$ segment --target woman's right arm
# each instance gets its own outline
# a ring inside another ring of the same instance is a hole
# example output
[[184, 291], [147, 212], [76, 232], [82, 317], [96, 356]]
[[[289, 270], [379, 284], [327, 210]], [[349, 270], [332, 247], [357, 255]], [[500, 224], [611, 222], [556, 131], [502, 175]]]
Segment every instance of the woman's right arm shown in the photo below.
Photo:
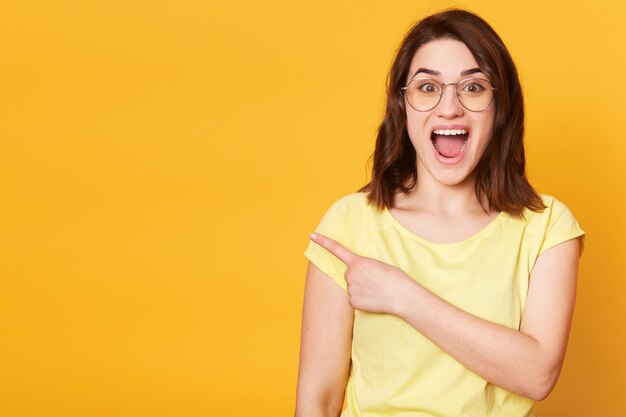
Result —
[[348, 294], [312, 263], [309, 261], [306, 277], [302, 323], [299, 370], [298, 376], [295, 417], [338, 417], [341, 411], [349, 372], [354, 311], [349, 303]]

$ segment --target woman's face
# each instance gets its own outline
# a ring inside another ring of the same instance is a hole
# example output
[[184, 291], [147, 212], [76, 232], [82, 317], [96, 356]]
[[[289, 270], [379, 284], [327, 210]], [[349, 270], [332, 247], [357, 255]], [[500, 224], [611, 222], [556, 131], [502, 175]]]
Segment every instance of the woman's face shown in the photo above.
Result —
[[[483, 155], [491, 139], [495, 115], [495, 105], [494, 101], [485, 110], [478, 112], [470, 111], [463, 107], [456, 96], [456, 86], [443, 86], [443, 95], [437, 106], [427, 111], [418, 111], [411, 107], [405, 98], [408, 134], [416, 151], [418, 180], [423, 179], [427, 176], [445, 185], [454, 185], [462, 183], [469, 178]], [[406, 84], [416, 78], [431, 78], [442, 83], [455, 83], [468, 78], [481, 78], [490, 81], [486, 75], [480, 71], [478, 64], [465, 44], [457, 40], [445, 39], [428, 42], [418, 49], [412, 60]]]

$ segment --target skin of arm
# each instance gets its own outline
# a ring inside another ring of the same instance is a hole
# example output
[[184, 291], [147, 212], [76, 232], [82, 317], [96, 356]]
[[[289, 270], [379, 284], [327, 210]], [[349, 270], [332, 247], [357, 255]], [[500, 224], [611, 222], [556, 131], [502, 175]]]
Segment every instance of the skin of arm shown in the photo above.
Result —
[[536, 400], [542, 400], [550, 393], [556, 382], [564, 360], [575, 300], [579, 256], [580, 252], [579, 239], [571, 239], [545, 251], [538, 258], [531, 273], [528, 293], [519, 331], [474, 316], [452, 305], [426, 289], [397, 268], [374, 259], [356, 255], [333, 240], [319, 234], [313, 240], [331, 252], [347, 265], [345, 276], [348, 285], [349, 301], [353, 308], [370, 312], [392, 314], [404, 320], [469, 369], [488, 381], [509, 391]]
[[342, 409], [349, 372], [354, 311], [348, 300], [348, 294], [313, 264], [309, 262], [306, 277], [302, 322], [300, 357], [297, 387], [295, 417], [338, 417]]

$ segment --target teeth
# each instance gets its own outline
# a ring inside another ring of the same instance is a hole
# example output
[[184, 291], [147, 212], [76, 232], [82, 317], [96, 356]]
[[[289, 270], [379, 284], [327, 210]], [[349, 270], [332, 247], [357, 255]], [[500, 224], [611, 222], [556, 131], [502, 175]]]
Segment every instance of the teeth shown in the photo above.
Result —
[[467, 131], [463, 129], [446, 129], [444, 130], [436, 130], [435, 129], [434, 134], [439, 135], [463, 135], [467, 134]]

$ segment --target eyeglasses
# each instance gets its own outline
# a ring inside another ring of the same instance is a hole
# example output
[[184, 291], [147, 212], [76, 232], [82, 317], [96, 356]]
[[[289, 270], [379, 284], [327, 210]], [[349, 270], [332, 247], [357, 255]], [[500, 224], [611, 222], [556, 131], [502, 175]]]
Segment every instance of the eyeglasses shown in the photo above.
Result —
[[416, 110], [422, 112], [431, 110], [438, 105], [442, 97], [445, 86], [456, 86], [456, 96], [462, 106], [468, 110], [475, 112], [479, 112], [487, 109], [493, 100], [494, 93], [497, 89], [487, 80], [479, 78], [470, 78], [462, 80], [457, 83], [442, 83], [436, 80], [429, 78], [417, 78], [410, 81], [407, 86], [400, 88], [406, 95], [409, 105]]

